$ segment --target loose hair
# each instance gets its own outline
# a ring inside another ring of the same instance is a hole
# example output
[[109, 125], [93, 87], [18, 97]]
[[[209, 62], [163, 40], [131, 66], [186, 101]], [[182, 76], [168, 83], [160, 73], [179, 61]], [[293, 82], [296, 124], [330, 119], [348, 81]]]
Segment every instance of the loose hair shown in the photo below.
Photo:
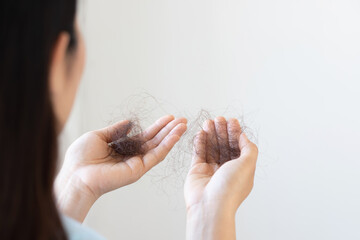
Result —
[[[121, 127], [111, 136], [112, 140], [108, 145], [113, 150], [109, 154], [114, 156], [119, 155], [124, 159], [145, 154], [145, 146], [146, 142], [143, 138], [143, 131], [139, 121], [136, 117]], [[220, 136], [208, 135], [207, 136], [202, 143], [206, 145], [207, 155], [215, 159], [217, 164], [221, 165], [228, 161], [240, 157], [240, 149], [238, 145], [238, 141], [232, 142], [228, 142], [228, 140]], [[189, 123], [189, 127], [187, 132], [180, 141], [184, 141], [186, 142], [182, 148], [178, 149], [175, 155], [179, 156], [183, 152], [189, 152], [189, 149], [192, 149], [196, 137], [197, 131], [202, 130], [202, 125], [205, 120], [212, 119], [210, 113], [204, 110], [201, 110], [196, 118]], [[220, 149], [227, 153], [228, 158], [224, 159], [220, 158], [218, 155]]]
[[76, 41], [74, 34], [74, 19], [76, 11], [76, 0], [2, 0], [0, 6], [1, 11], [0, 64], [0, 203], [0, 239], [67, 239], [53, 196], [53, 183], [56, 169], [57, 151], [57, 123], [51, 101], [49, 87], [49, 66], [54, 45], [60, 33], [66, 30], [70, 35], [69, 51], [75, 47]]

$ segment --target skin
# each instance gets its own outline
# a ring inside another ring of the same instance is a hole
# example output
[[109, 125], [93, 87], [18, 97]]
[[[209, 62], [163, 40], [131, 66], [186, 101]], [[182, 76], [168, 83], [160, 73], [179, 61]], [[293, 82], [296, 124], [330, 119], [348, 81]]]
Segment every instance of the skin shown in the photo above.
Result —
[[[198, 132], [194, 142], [194, 152], [191, 168], [186, 179], [184, 191], [187, 210], [187, 239], [235, 239], [235, 215], [236, 211], [252, 189], [257, 156], [257, 146], [251, 142], [241, 130], [239, 123], [235, 118], [227, 120], [221, 116], [214, 120], [209, 120], [204, 123], [203, 131]], [[159, 119], [142, 133], [142, 137], [147, 141], [144, 155], [127, 158], [116, 157], [108, 155], [111, 150], [107, 144], [112, 141], [111, 135], [128, 122], [122, 121], [101, 129], [85, 133], [70, 146], [66, 154], [64, 163], [55, 181], [55, 194], [59, 210], [70, 217], [82, 222], [93, 204], [101, 195], [139, 180], [150, 169], [162, 161], [186, 130], [187, 119], [168, 115]], [[49, 82], [51, 98], [57, 121], [58, 133], [62, 130], [70, 114], [83, 71], [85, 60], [85, 48], [82, 36], [76, 24], [77, 40], [77, 46], [72, 52], [68, 52], [69, 35], [65, 32], [60, 34], [53, 50], [50, 67]], [[219, 141], [220, 146], [236, 144], [241, 151], [240, 157], [234, 158], [227, 149], [215, 148], [215, 154], [209, 154], [210, 150], [206, 143], [209, 139]]]
[[138, 180], [155, 165], [161, 162], [186, 130], [186, 119], [182, 118], [175, 119], [172, 115], [162, 117], [158, 120], [143, 133], [146, 140], [146, 151], [144, 155], [123, 159], [120, 157], [109, 156], [110, 150], [107, 143], [111, 141], [111, 133], [113, 132], [123, 124], [127, 124], [125, 120], [109, 127], [95, 131], [90, 132], [85, 134], [74, 142], [67, 151], [64, 164], [55, 183], [55, 189], [58, 200], [58, 205], [62, 212], [81, 222], [83, 221], [94, 202], [102, 195], [108, 192], [132, 183]]

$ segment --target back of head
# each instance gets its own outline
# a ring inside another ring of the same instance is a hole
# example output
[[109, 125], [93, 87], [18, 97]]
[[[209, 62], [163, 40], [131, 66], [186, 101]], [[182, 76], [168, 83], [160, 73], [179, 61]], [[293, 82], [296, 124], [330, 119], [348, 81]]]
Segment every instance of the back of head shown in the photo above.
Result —
[[5, 0], [0, 3], [1, 15], [0, 66], [0, 221], [0, 239], [67, 239], [56, 208], [53, 196], [53, 183], [56, 165], [57, 147], [56, 121], [50, 99], [48, 82], [49, 66], [53, 46], [60, 32], [67, 31], [71, 35], [74, 30], [74, 20], [76, 9], [76, 0]]

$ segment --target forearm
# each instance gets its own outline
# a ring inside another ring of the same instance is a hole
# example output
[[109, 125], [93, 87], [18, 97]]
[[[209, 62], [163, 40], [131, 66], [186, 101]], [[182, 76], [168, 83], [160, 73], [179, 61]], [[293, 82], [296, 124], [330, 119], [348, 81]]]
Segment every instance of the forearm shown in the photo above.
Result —
[[229, 209], [224, 208], [220, 208], [209, 204], [205, 205], [202, 204], [198, 204], [188, 209], [187, 213], [186, 240], [199, 240], [203, 239], [210, 240], [232, 240], [236, 239], [235, 220], [235, 212]]
[[75, 176], [64, 176], [64, 174], [60, 173], [56, 180], [54, 185], [55, 189], [55, 195], [59, 211], [68, 216], [82, 223], [87, 214], [94, 203], [97, 199], [95, 196], [81, 180]]

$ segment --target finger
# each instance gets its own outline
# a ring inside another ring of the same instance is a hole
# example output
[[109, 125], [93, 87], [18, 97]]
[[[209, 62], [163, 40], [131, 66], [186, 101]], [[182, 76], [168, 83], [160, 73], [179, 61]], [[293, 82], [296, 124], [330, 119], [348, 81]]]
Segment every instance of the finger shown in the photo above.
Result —
[[192, 160], [191, 165], [192, 166], [199, 163], [206, 163], [206, 142], [207, 140], [206, 135], [207, 135], [205, 131], [203, 130], [202, 130], [198, 132], [194, 139], [194, 151]]
[[156, 148], [152, 149], [144, 155], [143, 159], [144, 163], [145, 171], [147, 171], [160, 162], [165, 159], [166, 156], [184, 133], [186, 131], [187, 127], [185, 123], [181, 123], [171, 130], [171, 131]]
[[110, 142], [114, 140], [118, 137], [124, 136], [124, 135], [128, 134], [131, 129], [132, 125], [130, 121], [128, 120], [124, 120], [122, 121], [121, 121], [101, 129], [94, 131], [97, 134], [105, 141], [108, 142]]
[[149, 151], [149, 150], [154, 148], [159, 145], [162, 141], [177, 125], [182, 123], [186, 125], [187, 121], [185, 118], [178, 118], [173, 120], [161, 129], [153, 138], [146, 142], [145, 147], [145, 151]]
[[229, 143], [227, 129], [227, 122], [225, 118], [223, 117], [219, 117], [215, 118], [215, 125], [216, 133], [218, 141], [220, 156], [220, 162], [217, 163], [222, 164], [230, 159]]
[[230, 159], [234, 159], [239, 157], [240, 156], [239, 139], [241, 132], [241, 128], [238, 120], [234, 118], [232, 118], [228, 120], [227, 125], [227, 129], [229, 141], [230, 153]]
[[257, 159], [258, 155], [258, 149], [256, 145], [248, 139], [245, 133], [243, 132], [242, 132], [239, 138], [239, 146], [241, 153], [240, 158], [238, 158], [242, 161], [245, 161], [256, 164]]
[[206, 120], [203, 125], [203, 128], [206, 133], [206, 143], [207, 141], [206, 148], [206, 161], [209, 163], [217, 163], [220, 157], [219, 156], [219, 150], [218, 143], [216, 135], [215, 125], [213, 120]]
[[174, 116], [172, 115], [168, 115], [160, 118], [152, 125], [146, 129], [143, 133], [144, 141], [147, 141], [151, 139], [165, 126], [171, 121], [174, 120]]

